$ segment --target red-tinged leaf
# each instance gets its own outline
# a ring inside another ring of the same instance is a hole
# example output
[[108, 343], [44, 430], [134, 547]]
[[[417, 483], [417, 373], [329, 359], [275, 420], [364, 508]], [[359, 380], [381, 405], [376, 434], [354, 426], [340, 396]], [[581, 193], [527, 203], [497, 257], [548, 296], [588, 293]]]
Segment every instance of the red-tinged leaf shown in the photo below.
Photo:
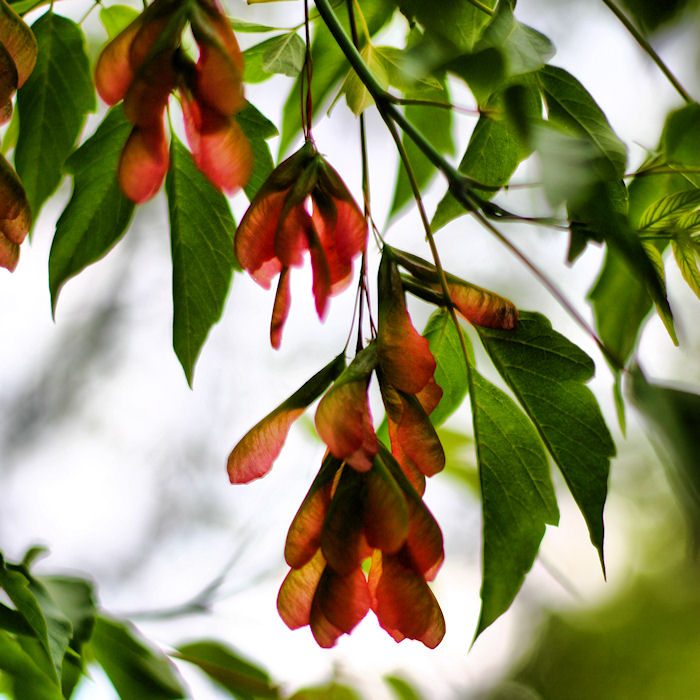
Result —
[[7, 269], [11, 272], [16, 268], [19, 258], [19, 245], [11, 241], [0, 231], [0, 267], [3, 267]]
[[172, 6], [168, 7], [168, 3], [160, 2], [153, 2], [140, 16], [141, 21], [135, 20], [133, 24], [139, 23], [129, 47], [128, 58], [132, 70], [138, 72], [146, 62], [152, 60], [155, 54], [168, 50], [172, 54], [180, 34], [182, 23], [174, 19]]
[[141, 27], [142, 18], [138, 18], [128, 26], [110, 42], [105, 46], [98, 59], [95, 71], [95, 86], [100, 97], [109, 105], [113, 105], [124, 98], [134, 78], [135, 72], [129, 59], [130, 49], [135, 36]]
[[372, 469], [366, 474], [367, 493], [364, 516], [364, 531], [368, 544], [372, 547], [388, 553], [393, 553], [399, 550], [406, 540], [409, 532], [409, 512], [404, 494], [388, 470], [380, 459], [375, 458]]
[[371, 552], [364, 535], [364, 516], [367, 497], [367, 484], [365, 475], [360, 474], [353, 469], [344, 468], [342, 472], [325, 517], [321, 534], [321, 548], [328, 565], [339, 574], [345, 575], [356, 569]]
[[377, 353], [382, 373], [387, 382], [398, 390], [412, 394], [419, 392], [433, 376], [436, 365], [434, 358], [430, 352], [428, 340], [418, 333], [412, 325], [405, 303], [404, 293], [398, 269], [389, 252], [382, 256], [378, 274], [379, 313], [377, 340]]
[[311, 218], [305, 209], [303, 201], [298, 203], [293, 202], [295, 193], [291, 192], [285, 202], [275, 234], [274, 241], [274, 251], [276, 256], [284, 266], [302, 266], [304, 254], [309, 247], [309, 238], [307, 232], [313, 228]]
[[364, 215], [347, 189], [343, 181], [338, 174], [325, 160], [320, 160], [319, 171], [318, 191], [324, 193], [332, 199], [332, 209], [328, 208], [326, 216], [326, 227], [329, 233], [332, 231], [338, 256], [341, 261], [349, 261], [365, 249], [367, 238], [367, 225]]
[[162, 121], [148, 128], [134, 127], [123, 149], [118, 168], [118, 178], [121, 189], [130, 200], [138, 204], [142, 203], [152, 198], [161, 188], [169, 166], [169, 149]]
[[291, 303], [291, 295], [289, 279], [289, 268], [284, 268], [281, 273], [279, 278], [277, 290], [274, 301], [270, 332], [270, 340], [273, 348], [279, 349], [281, 342], [281, 337], [284, 325], [288, 316]]
[[440, 402], [443, 395], [443, 390], [437, 383], [433, 376], [428, 383], [416, 396], [424, 411], [429, 415], [433, 412]]
[[0, 219], [0, 230], [9, 240], [17, 245], [21, 245], [30, 230], [32, 220], [29, 206], [25, 199], [22, 205], [22, 208], [17, 216], [11, 219]]
[[285, 559], [288, 565], [293, 568], [300, 568], [306, 564], [320, 547], [322, 527], [331, 499], [333, 483], [335, 477], [342, 464], [340, 460], [327, 453], [320, 470], [295, 516], [290, 526], [287, 536], [284, 553]]
[[343, 577], [327, 566], [321, 577], [316, 593], [316, 598], [321, 611], [327, 620], [337, 629], [349, 634], [354, 628], [366, 615], [370, 606], [370, 594], [364, 573], [359, 567]]
[[35, 65], [37, 57], [37, 43], [33, 33], [18, 14], [13, 10], [9, 4], [2, 0], [0, 6], [0, 43], [11, 56], [16, 67], [17, 77], [17, 87], [21, 87], [31, 73]]
[[424, 494], [426, 486], [426, 478], [416, 465], [403, 451], [401, 443], [397, 436], [398, 425], [392, 420], [388, 419], [387, 423], [391, 446], [391, 451], [393, 456], [400, 466], [404, 474], [417, 493], [422, 496]]
[[430, 648], [436, 647], [444, 637], [445, 625], [441, 610], [430, 588], [419, 573], [403, 564], [397, 555], [382, 555], [382, 570], [375, 587], [376, 605], [375, 611], [381, 626], [396, 638], [400, 636], [421, 641]]
[[296, 629], [309, 624], [312, 604], [315, 592], [326, 564], [325, 559], [319, 549], [311, 560], [304, 567], [297, 569], [292, 569], [287, 575], [280, 588], [277, 599], [277, 608], [282, 619], [290, 629]]
[[324, 318], [327, 307], [328, 299], [332, 292], [330, 269], [327, 256], [318, 239], [314, 237], [310, 245], [310, 253], [313, 276], [313, 282], [312, 289], [314, 297], [316, 310], [320, 319]]
[[[242, 71], [229, 54], [223, 52], [216, 47], [200, 43], [200, 54], [197, 66], [197, 96], [211, 107], [223, 115], [230, 116], [240, 111], [245, 105], [242, 81]], [[241, 57], [240, 49], [236, 43], [237, 55]]]
[[419, 470], [424, 475], [430, 477], [442, 470], [445, 465], [445, 454], [435, 429], [428, 416], [415, 396], [401, 395], [403, 410], [401, 418], [394, 432], [395, 438], [399, 442], [402, 452]]
[[323, 648], [330, 648], [334, 646], [338, 638], [343, 634], [342, 630], [338, 628], [330, 622], [323, 612], [318, 596], [314, 596], [310, 612], [310, 627], [315, 640]]
[[265, 288], [269, 288], [272, 278], [281, 271], [282, 266], [275, 254], [274, 244], [275, 240], [275, 234], [288, 191], [274, 191], [255, 197], [240, 223], [235, 236], [235, 253], [240, 265], [250, 273], [257, 282]]
[[357, 470], [366, 471], [371, 468], [372, 460], [378, 449], [378, 445], [371, 418], [367, 393], [367, 387], [370, 376], [376, 365], [376, 346], [372, 344], [357, 354], [353, 361], [322, 399], [316, 411], [315, 422], [320, 436], [335, 456], [345, 460]]
[[11, 99], [17, 88], [18, 82], [18, 76], [15, 64], [11, 56], [2, 44], [0, 44], [0, 106], [2, 106], [2, 112], [0, 116], [0, 123], [6, 123], [12, 115], [12, 106]]
[[450, 296], [458, 311], [462, 316], [475, 325], [506, 330], [511, 330], [517, 325], [518, 313], [514, 304], [508, 300], [494, 293], [458, 279], [448, 276], [448, 287]]
[[124, 99], [124, 112], [131, 123], [138, 126], [149, 126], [158, 122], [162, 122], [164, 110], [167, 104], [169, 96], [176, 83], [176, 75], [172, 63], [172, 52], [168, 50], [160, 53], [147, 62], [138, 72], [128, 89]]
[[[15, 219], [27, 206], [27, 201], [23, 186], [17, 174], [5, 157], [0, 155], [0, 219]], [[22, 241], [16, 241], [18, 244]]]
[[233, 449], [228, 459], [228, 472], [231, 483], [246, 483], [267, 473], [280, 452], [292, 423], [309, 404], [313, 402], [344, 369], [344, 358], [341, 353], [310, 379], [284, 402], [249, 431]]
[[186, 134], [196, 165], [217, 187], [230, 194], [241, 188], [247, 183], [253, 168], [253, 153], [250, 143], [234, 118], [224, 116], [196, 100], [184, 99], [182, 103]]

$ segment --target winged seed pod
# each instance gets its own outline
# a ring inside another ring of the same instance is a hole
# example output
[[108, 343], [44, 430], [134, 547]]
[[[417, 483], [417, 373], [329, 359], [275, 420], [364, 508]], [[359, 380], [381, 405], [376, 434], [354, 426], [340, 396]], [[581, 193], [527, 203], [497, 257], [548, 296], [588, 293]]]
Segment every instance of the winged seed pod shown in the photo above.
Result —
[[239, 262], [262, 287], [269, 288], [274, 277], [279, 275], [270, 333], [271, 343], [274, 348], [280, 347], [282, 330], [290, 308], [289, 269], [303, 264], [304, 253], [309, 251], [313, 273], [313, 291], [318, 318], [323, 318], [329, 297], [342, 291], [352, 280], [352, 260], [366, 248], [367, 226], [363, 215], [338, 174], [320, 155], [311, 141], [307, 140], [300, 150], [278, 165], [258, 191], [240, 223], [235, 236], [235, 252]]
[[[215, 0], [156, 0], [104, 48], [98, 59], [95, 74], [95, 84], [102, 99], [111, 105], [123, 100], [125, 114], [134, 127], [123, 150], [118, 169], [119, 184], [127, 197], [138, 204], [147, 201], [160, 190], [169, 166], [168, 143], [163, 121], [170, 95], [177, 87], [181, 93], [186, 135], [197, 167], [220, 189], [232, 193], [247, 183], [253, 166], [252, 148], [233, 116], [245, 105], [242, 84], [243, 58], [228, 20]], [[182, 33], [188, 21], [201, 52], [196, 64], [186, 57], [180, 46]]]

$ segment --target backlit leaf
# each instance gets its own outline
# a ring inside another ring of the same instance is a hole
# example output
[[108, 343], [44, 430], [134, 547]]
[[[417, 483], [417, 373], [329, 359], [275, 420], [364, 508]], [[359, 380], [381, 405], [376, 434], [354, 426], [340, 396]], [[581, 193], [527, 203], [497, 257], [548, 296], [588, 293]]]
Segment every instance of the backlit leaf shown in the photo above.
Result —
[[521, 586], [536, 557], [546, 524], [558, 524], [558, 511], [547, 458], [542, 442], [531, 422], [506, 394], [485, 380], [473, 369], [472, 411], [481, 490], [483, 517], [482, 607], [475, 638], [507, 610]]
[[682, 216], [696, 211], [700, 205], [700, 188], [698, 189], [688, 189], [665, 196], [650, 205], [643, 213], [639, 223], [640, 230], [646, 232], [653, 232], [672, 231], [676, 228]]
[[603, 563], [603, 510], [607, 493], [607, 482], [610, 458], [615, 454], [615, 447], [594, 395], [585, 384], [594, 374], [594, 363], [582, 350], [551, 328], [549, 321], [539, 313], [521, 312], [518, 326], [512, 331], [476, 328], [489, 355], [501, 375], [512, 390], [535, 425], [541, 437], [561, 471], [573, 496], [587, 523], [591, 539]]
[[683, 277], [689, 286], [700, 299], [700, 271], [698, 264], [700, 257], [700, 245], [697, 241], [693, 242], [689, 236], [681, 236], [671, 242], [672, 249], [677, 263]]
[[118, 241], [124, 233], [132, 216], [134, 204], [127, 199], [120, 189], [117, 179], [117, 169], [122, 149], [131, 131], [131, 124], [126, 120], [120, 105], [109, 112], [94, 134], [66, 161], [65, 169], [75, 177], [72, 197], [58, 220], [49, 258], [49, 282], [53, 313], [55, 311], [59, 293], [64, 283], [87, 266], [103, 257]]
[[94, 630], [90, 643], [91, 650], [97, 662], [101, 665], [120, 697], [132, 700], [172, 700], [187, 697], [177, 670], [163, 653], [145, 640], [133, 625], [100, 615], [96, 618]]
[[211, 326], [219, 320], [230, 283], [235, 261], [233, 251], [234, 222], [226, 199], [196, 167], [189, 152], [173, 134], [171, 138], [171, 164], [166, 183], [169, 210], [173, 267], [173, 346], [191, 386], [195, 362]]
[[139, 12], [132, 7], [124, 5], [111, 5], [108, 7], [100, 7], [99, 18], [107, 33], [110, 40], [114, 38], [134, 20], [138, 16]]
[[35, 220], [43, 203], [54, 191], [61, 180], [64, 163], [71, 152], [83, 125], [87, 113], [96, 109], [95, 94], [83, 33], [79, 26], [67, 18], [47, 12], [38, 19], [32, 26], [39, 48], [36, 66], [18, 96], [18, 108], [20, 115], [20, 128], [15, 155], [16, 169], [24, 184]]
[[[340, 89], [340, 93], [345, 95], [347, 104], [351, 111], [357, 116], [374, 103], [374, 101], [369, 92], [352, 68]], [[377, 55], [372, 44], [368, 43], [360, 50], [360, 55], [367, 66], [384, 90], [388, 87], [389, 81], [384, 66], [384, 61]]]
[[261, 57], [262, 68], [265, 72], [282, 74], [293, 77], [297, 76], [303, 67], [306, 48], [305, 43], [296, 32], [290, 32], [273, 39], [267, 46]]

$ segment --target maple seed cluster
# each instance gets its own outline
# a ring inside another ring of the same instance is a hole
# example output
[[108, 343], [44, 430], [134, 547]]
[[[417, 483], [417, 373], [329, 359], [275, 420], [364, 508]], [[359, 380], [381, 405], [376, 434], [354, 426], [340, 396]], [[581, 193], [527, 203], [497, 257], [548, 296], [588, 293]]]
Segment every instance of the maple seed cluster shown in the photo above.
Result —
[[[14, 10], [4, 0], [0, 1], [0, 124], [6, 123], [12, 116], [12, 98], [16, 90], [23, 85], [35, 66], [37, 55], [37, 44], [33, 33]], [[16, 268], [19, 258], [19, 249], [31, 227], [31, 213], [23, 186], [15, 171], [4, 157], [0, 154], [0, 266], [12, 271]]]
[[235, 251], [238, 261], [260, 285], [268, 289], [273, 278], [280, 274], [274, 303], [270, 333], [271, 345], [276, 348], [280, 346], [283, 327], [288, 315], [291, 301], [289, 274], [291, 267], [302, 265], [305, 251], [310, 253], [313, 276], [313, 291], [317, 313], [323, 319], [329, 297], [345, 289], [352, 279], [352, 260], [366, 248], [367, 228], [364, 216], [337, 173], [316, 150], [310, 138], [300, 150], [277, 166], [256, 194], [239, 225], [235, 238]]
[[[164, 114], [171, 93], [178, 88], [181, 99], [186, 134], [196, 166], [220, 189], [232, 193], [247, 183], [253, 166], [252, 148], [234, 117], [245, 105], [242, 86], [243, 58], [230, 24], [215, 0], [156, 0], [104, 48], [98, 60], [95, 72], [95, 82], [98, 93], [107, 104], [114, 105], [123, 100], [124, 113], [134, 127], [122, 151], [118, 171], [119, 183], [126, 196], [137, 204], [148, 200], [159, 191], [169, 167], [168, 142], [164, 126]], [[189, 58], [181, 46], [182, 33], [188, 21], [199, 49], [197, 63]]]

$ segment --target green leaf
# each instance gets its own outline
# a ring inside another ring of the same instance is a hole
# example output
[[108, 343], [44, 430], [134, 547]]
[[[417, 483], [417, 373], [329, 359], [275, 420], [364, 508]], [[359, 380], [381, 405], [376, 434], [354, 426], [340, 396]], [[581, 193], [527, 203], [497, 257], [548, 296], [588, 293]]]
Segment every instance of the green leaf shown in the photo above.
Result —
[[[447, 45], [463, 52], [471, 52], [490, 19], [489, 14], [479, 9], [472, 3], [467, 0], [443, 0], [437, 3], [430, 2], [426, 3], [422, 0], [393, 0], [410, 20], [417, 20], [423, 27], [427, 37], [438, 42], [446, 42]], [[496, 6], [496, 0], [481, 0], [481, 4], [492, 9]]]
[[133, 625], [101, 616], [97, 616], [90, 645], [96, 659], [106, 673], [122, 700], [165, 700], [184, 698], [186, 694], [176, 670], [163, 653], [153, 647], [141, 636]]
[[64, 162], [72, 150], [83, 125], [86, 114], [96, 108], [95, 93], [83, 33], [79, 26], [67, 18], [47, 12], [31, 26], [38, 42], [38, 56], [35, 68], [18, 94], [18, 108], [20, 116], [20, 129], [15, 154], [16, 170], [23, 182], [35, 221], [43, 203], [54, 191], [61, 180]]
[[597, 549], [603, 565], [603, 510], [607, 493], [607, 482], [610, 457], [615, 454], [615, 447], [594, 395], [584, 384], [594, 375], [594, 363], [582, 350], [551, 328], [549, 321], [543, 315], [521, 311], [517, 327], [511, 331], [475, 327], [492, 361], [535, 425], [541, 437], [561, 471], [573, 496], [587, 523], [592, 543]]
[[173, 268], [173, 346], [187, 378], [188, 384], [192, 385], [194, 366], [198, 355], [212, 325], [219, 320], [230, 284], [235, 262], [233, 247], [235, 224], [226, 198], [195, 165], [190, 153], [173, 133], [171, 137], [170, 167], [166, 180], [166, 192], [168, 200]]
[[[348, 63], [341, 50], [323, 22], [316, 22], [311, 48], [314, 70], [311, 91], [314, 116], [323, 111], [334, 88], [348, 72]], [[286, 152], [301, 130], [301, 121], [299, 105], [299, 99], [301, 80], [297, 78], [284, 106], [283, 112], [280, 145], [280, 155]], [[389, 19], [394, 12], [393, 5], [385, 0], [360, 0], [360, 6], [371, 34], [376, 33]], [[349, 34], [349, 23], [347, 13], [344, 9], [336, 13], [347, 34]]]
[[698, 266], [698, 262], [700, 257], [700, 251], [697, 241], [693, 241], [690, 236], [682, 235], [673, 240], [671, 244], [674, 256], [684, 279], [696, 295], [700, 298], [700, 270]]
[[273, 73], [265, 70], [263, 67], [263, 57], [269, 48], [274, 45], [280, 37], [276, 36], [265, 40], [248, 48], [243, 52], [244, 62], [244, 75], [243, 80], [247, 83], [260, 83], [272, 77]]
[[[520, 162], [527, 158], [532, 151], [526, 130], [521, 123], [541, 118], [542, 104], [539, 92], [530, 81], [516, 85], [520, 95], [517, 118], [508, 111], [506, 102], [508, 90], [498, 93], [490, 98], [472, 133], [465, 153], [460, 163], [459, 170], [476, 181], [490, 187], [500, 187], [507, 184]], [[468, 213], [449, 191], [439, 203], [432, 221], [433, 230], [437, 230], [455, 218]], [[488, 199], [496, 195], [494, 190], [477, 190], [479, 195]]]
[[700, 545], [700, 463], [698, 459], [697, 440], [700, 433], [700, 395], [675, 388], [647, 381], [640, 368], [634, 365], [631, 369], [627, 386], [629, 396], [632, 402], [643, 415], [661, 439], [665, 452], [665, 462], [671, 476], [673, 485], [692, 520], [695, 531], [695, 545], [697, 549]]
[[594, 145], [601, 158], [603, 178], [609, 180], [621, 179], [626, 169], [627, 153], [626, 147], [613, 131], [604, 113], [581, 83], [564, 69], [547, 65], [537, 72], [543, 96], [548, 110], [549, 122], [560, 126], [574, 135], [585, 137]]
[[266, 33], [279, 30], [281, 28], [249, 22], [231, 17], [230, 22], [234, 31], [246, 33]]
[[28, 652], [24, 650], [19, 642], [6, 633], [0, 631], [0, 670], [12, 678], [13, 696], [19, 700], [63, 700], [64, 697], [58, 685], [47, 676]]
[[441, 89], [444, 82], [430, 75], [423, 75], [423, 67], [405, 50], [390, 46], [375, 46], [374, 51], [382, 62], [390, 85], [398, 89], [405, 95], [412, 92], [416, 93], [423, 89]]
[[[349, 109], [357, 116], [375, 102], [355, 71], [351, 69], [341, 87], [340, 94], [344, 94]], [[367, 43], [360, 51], [360, 55], [383, 89], [388, 88], [389, 82], [382, 58], [378, 56], [371, 44]]]
[[507, 610], [522, 585], [526, 573], [531, 569], [547, 524], [558, 524], [559, 515], [547, 458], [542, 442], [532, 424], [510, 397], [484, 379], [472, 368], [472, 411], [483, 508], [483, 567], [481, 592], [482, 606], [475, 638]]
[[74, 176], [72, 197], [58, 220], [49, 258], [49, 284], [54, 315], [60, 290], [64, 283], [87, 266], [103, 257], [118, 241], [126, 230], [134, 209], [134, 204], [127, 199], [120, 189], [117, 179], [117, 170], [122, 149], [133, 127], [125, 118], [120, 105], [110, 111], [95, 132], [66, 162], [65, 169]]
[[293, 31], [274, 38], [262, 55], [262, 67], [265, 72], [282, 74], [294, 77], [300, 73], [304, 64], [306, 45], [297, 32]]
[[301, 689], [289, 697], [289, 700], [362, 700], [359, 694], [353, 689], [347, 686], [339, 684], [334, 681], [326, 685]]
[[234, 116], [251, 145], [254, 157], [254, 167], [248, 182], [244, 188], [245, 193], [250, 201], [275, 167], [266, 140], [277, 135], [278, 131], [274, 124], [269, 120], [250, 103], [246, 102], [245, 107]]
[[180, 646], [174, 656], [197, 666], [221, 687], [228, 691], [234, 697], [246, 700], [257, 698], [276, 698], [280, 697], [278, 689], [270, 683], [269, 674], [241, 657], [231, 649], [216, 641], [203, 640]]
[[467, 370], [458, 334], [450, 315], [446, 309], [438, 309], [430, 317], [423, 333], [428, 340], [431, 353], [436, 361], [435, 380], [444, 392], [439, 404], [430, 415], [431, 421], [435, 426], [441, 425], [461, 404], [468, 391]]
[[667, 195], [652, 203], [644, 212], [639, 223], [640, 230], [646, 232], [655, 232], [672, 231], [678, 228], [678, 223], [683, 215], [696, 212], [700, 204], [700, 188], [696, 189], [688, 189]]
[[421, 694], [407, 681], [401, 677], [393, 675], [389, 675], [382, 678], [391, 689], [393, 693], [398, 700], [422, 700]]
[[124, 5], [112, 5], [108, 7], [101, 7], [99, 14], [99, 18], [105, 29], [110, 40], [114, 38], [134, 20], [138, 16], [139, 12], [132, 7]]
[[555, 54], [555, 49], [551, 41], [545, 36], [532, 28], [517, 21], [513, 14], [513, 9], [509, 2], [500, 2], [493, 20], [487, 26], [475, 49], [479, 51], [489, 47], [497, 48], [502, 52], [505, 60], [505, 73], [507, 77], [525, 74], [540, 69]]

